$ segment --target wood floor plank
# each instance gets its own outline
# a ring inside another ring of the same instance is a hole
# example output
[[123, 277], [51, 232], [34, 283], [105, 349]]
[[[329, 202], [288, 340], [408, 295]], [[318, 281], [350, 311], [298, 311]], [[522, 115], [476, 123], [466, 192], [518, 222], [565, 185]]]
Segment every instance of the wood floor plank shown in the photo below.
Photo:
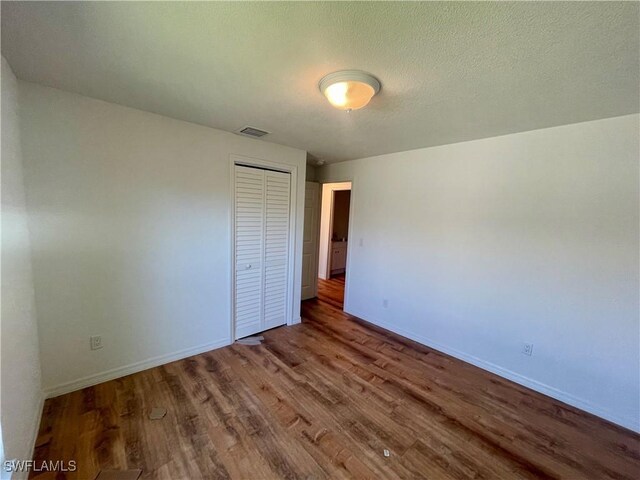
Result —
[[[615, 425], [342, 312], [344, 280], [343, 276], [319, 282], [319, 298], [303, 303], [303, 324], [266, 331], [262, 346], [243, 346], [237, 344], [45, 401], [35, 455], [35, 460], [76, 460], [79, 471], [49, 475], [32, 473], [31, 478], [93, 479], [101, 469], [142, 469], [142, 479], [262, 479], [423, 478], [440, 479], [481, 478], [557, 478], [632, 479], [640, 477], [640, 436]], [[167, 408], [166, 417], [154, 421], [147, 417], [153, 407]]]
[[[327, 427], [340, 428], [336, 425], [332, 425], [312, 413], [309, 409], [315, 407], [314, 398], [295, 395], [284, 385], [276, 381], [271, 377], [260, 376], [260, 369], [248, 368], [247, 384], [260, 399], [267, 410], [273, 413], [272, 419], [288, 430], [316, 460], [318, 464], [326, 467], [332, 464], [339, 469], [352, 474], [344, 477], [357, 476], [371, 478], [375, 476], [373, 471], [366, 468], [357, 458], [334, 431], [329, 431]], [[259, 348], [249, 348], [248, 355], [255, 354], [254, 358], [260, 363], [262, 358], [267, 352]], [[331, 471], [327, 472], [327, 478], [335, 478], [335, 472]]]

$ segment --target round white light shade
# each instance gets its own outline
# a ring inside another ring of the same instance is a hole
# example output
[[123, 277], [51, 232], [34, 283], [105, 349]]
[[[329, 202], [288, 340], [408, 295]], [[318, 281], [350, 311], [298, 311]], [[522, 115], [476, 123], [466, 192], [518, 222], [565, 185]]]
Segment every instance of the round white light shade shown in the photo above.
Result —
[[320, 90], [326, 97], [331, 104], [336, 108], [349, 111], [362, 108], [367, 105], [373, 96], [379, 92], [380, 88], [380, 82], [374, 77], [366, 73], [359, 71], [350, 70], [335, 72], [327, 75], [320, 80], [319, 86]]

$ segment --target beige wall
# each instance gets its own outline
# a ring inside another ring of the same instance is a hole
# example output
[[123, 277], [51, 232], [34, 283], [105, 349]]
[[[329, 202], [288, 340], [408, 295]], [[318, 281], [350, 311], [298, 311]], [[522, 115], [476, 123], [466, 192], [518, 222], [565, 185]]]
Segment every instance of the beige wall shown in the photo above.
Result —
[[312, 182], [316, 182], [317, 180], [317, 167], [313, 165], [307, 164], [306, 167], [306, 181]]
[[41, 413], [43, 397], [41, 382], [38, 335], [32, 271], [31, 244], [29, 235], [23, 178], [22, 153], [19, 126], [18, 87], [16, 79], [6, 60], [2, 57], [1, 74], [1, 129], [2, 235], [1, 340], [1, 411], [0, 420], [4, 453], [2, 459], [10, 459], [30, 460]]
[[[348, 312], [514, 380], [542, 392], [636, 430], [640, 429], [639, 218], [639, 168], [640, 118], [637, 114], [356, 160], [327, 166], [319, 171], [323, 182], [353, 180], [348, 282], [345, 307]], [[521, 354], [523, 343], [534, 343], [533, 357]]]
[[[294, 218], [296, 231], [295, 278], [293, 321], [299, 320], [306, 151], [252, 139], [20, 81], [22, 131], [24, 147], [25, 178], [32, 236], [36, 301], [42, 345], [43, 383], [49, 393], [60, 393], [230, 343], [231, 335], [231, 191], [230, 154], [234, 154], [297, 166], [297, 211]], [[89, 336], [102, 335], [104, 348], [94, 351], [89, 349]]]

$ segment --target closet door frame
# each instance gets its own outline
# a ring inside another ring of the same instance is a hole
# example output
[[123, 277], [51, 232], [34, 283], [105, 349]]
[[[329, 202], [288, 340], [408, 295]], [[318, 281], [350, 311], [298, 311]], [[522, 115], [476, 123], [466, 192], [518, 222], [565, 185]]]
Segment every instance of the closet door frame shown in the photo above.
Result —
[[295, 256], [297, 204], [297, 180], [298, 170], [297, 166], [269, 161], [235, 154], [230, 154], [230, 196], [231, 200], [230, 223], [230, 243], [231, 247], [230, 266], [231, 307], [230, 312], [230, 344], [236, 340], [235, 321], [236, 314], [235, 309], [235, 277], [236, 273], [235, 250], [235, 213], [236, 209], [235, 186], [235, 165], [273, 170], [290, 174], [289, 223], [288, 248], [287, 283], [286, 322], [287, 326], [299, 323], [300, 319], [293, 318], [294, 306], [295, 274], [296, 260]]

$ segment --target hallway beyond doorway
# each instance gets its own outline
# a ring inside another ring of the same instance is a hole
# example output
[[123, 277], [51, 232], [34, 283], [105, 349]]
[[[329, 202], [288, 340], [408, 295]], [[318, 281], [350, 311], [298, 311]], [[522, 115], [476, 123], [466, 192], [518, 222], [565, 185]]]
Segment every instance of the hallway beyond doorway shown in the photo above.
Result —
[[336, 275], [326, 280], [322, 279], [318, 279], [318, 293], [317, 297], [319, 301], [325, 302], [336, 308], [343, 310], [344, 304], [345, 274], [339, 274], [341, 275]]

